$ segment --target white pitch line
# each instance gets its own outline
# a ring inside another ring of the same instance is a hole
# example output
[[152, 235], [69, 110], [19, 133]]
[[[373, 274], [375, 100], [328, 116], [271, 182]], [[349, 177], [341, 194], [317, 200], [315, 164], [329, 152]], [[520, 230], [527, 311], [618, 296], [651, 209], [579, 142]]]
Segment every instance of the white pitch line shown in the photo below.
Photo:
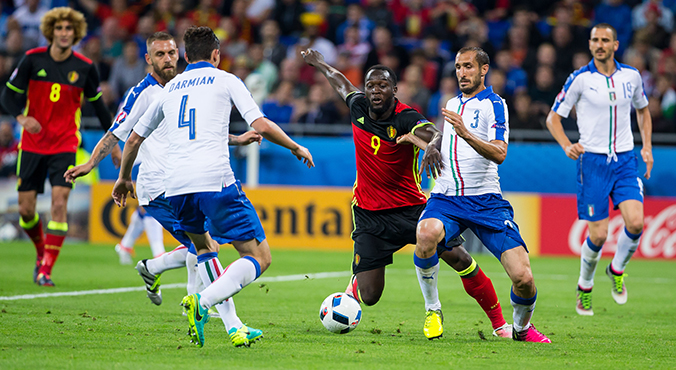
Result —
[[[108, 294], [123, 293], [137, 291], [144, 291], [146, 287], [127, 287], [121, 288], [104, 289], [51, 293], [31, 294], [11, 296], [0, 296], [0, 301], [25, 300], [29, 299], [44, 298], [66, 296], [76, 296], [102, 294]], [[342, 272], [327, 272], [306, 274], [288, 275], [272, 277], [263, 277], [255, 281], [259, 282], [273, 282], [296, 281], [308, 279], [320, 279], [351, 276], [351, 272], [346, 271]], [[161, 285], [162, 289], [185, 288], [186, 283], [176, 283], [174, 284]]]
[[[0, 296], [0, 301], [7, 301], [66, 296], [76, 296], [102, 294], [108, 294], [123, 293], [135, 291], [144, 291], [146, 287], [126, 287], [124, 288], [101, 289], [93, 290], [47, 293], [19, 295], [13, 296]], [[339, 272], [327, 272], [303, 274], [286, 275], [271, 277], [263, 277], [255, 281], [259, 282], [276, 282], [297, 281], [309, 279], [322, 279], [352, 276], [350, 271], [341, 271]], [[662, 278], [653, 278], [631, 277], [631, 280], [638, 282], [658, 284], [674, 284], [676, 279]], [[565, 280], [578, 278], [578, 276], [554, 274], [536, 274], [536, 279], [553, 280]], [[411, 269], [388, 269], [387, 274], [415, 274], [415, 271]], [[163, 289], [185, 288], [186, 283], [176, 283], [174, 284], [161, 285]], [[487, 272], [487, 274], [493, 278], [502, 278], [509, 279], [503, 272]], [[442, 271], [442, 275], [447, 273], [450, 275], [451, 271]]]

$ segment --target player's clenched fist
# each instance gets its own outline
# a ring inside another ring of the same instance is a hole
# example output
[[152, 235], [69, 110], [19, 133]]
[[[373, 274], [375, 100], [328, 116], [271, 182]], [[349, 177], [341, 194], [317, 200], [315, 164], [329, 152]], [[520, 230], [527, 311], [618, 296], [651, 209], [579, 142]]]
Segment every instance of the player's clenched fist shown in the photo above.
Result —
[[29, 116], [20, 116], [17, 120], [24, 128], [27, 131], [32, 134], [36, 134], [40, 132], [42, 127], [41, 126], [39, 122], [33, 117]]
[[585, 152], [584, 148], [580, 143], [576, 143], [570, 145], [565, 148], [565, 152], [568, 157], [574, 160], [577, 160], [579, 156]]
[[308, 50], [301, 51], [301, 54], [307, 64], [311, 66], [315, 66], [319, 64], [324, 62], [324, 58], [322, 54], [316, 50], [310, 49], [306, 49]]

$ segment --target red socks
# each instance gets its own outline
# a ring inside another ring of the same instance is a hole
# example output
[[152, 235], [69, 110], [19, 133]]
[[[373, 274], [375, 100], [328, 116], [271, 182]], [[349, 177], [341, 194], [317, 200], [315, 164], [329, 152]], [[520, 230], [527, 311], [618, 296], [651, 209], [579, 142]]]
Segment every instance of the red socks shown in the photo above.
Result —
[[467, 293], [475, 299], [486, 313], [490, 320], [494, 329], [498, 328], [506, 324], [502, 312], [501, 307], [494, 289], [492, 282], [477, 265], [475, 270], [477, 273], [472, 277], [461, 276], [462, 283]]
[[44, 256], [42, 260], [42, 264], [39, 271], [40, 274], [50, 275], [55, 262], [57, 259], [64, 241], [66, 235], [56, 235], [49, 233], [46, 234], [44, 252]]
[[43, 234], [42, 223], [37, 213], [33, 221], [27, 222], [20, 221], [21, 226], [33, 242], [36, 250], [37, 256], [37, 261], [41, 261], [43, 259], [45, 246], [45, 242]]

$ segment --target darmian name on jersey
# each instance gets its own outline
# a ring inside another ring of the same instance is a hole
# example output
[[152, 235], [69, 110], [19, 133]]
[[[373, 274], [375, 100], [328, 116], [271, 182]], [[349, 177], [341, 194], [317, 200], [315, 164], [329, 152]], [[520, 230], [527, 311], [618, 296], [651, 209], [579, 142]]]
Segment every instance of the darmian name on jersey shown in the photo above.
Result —
[[171, 84], [170, 89], [169, 87], [169, 92], [173, 92], [173, 91], [189, 87], [197, 86], [202, 85], [209, 85], [214, 83], [215, 77], [213, 76], [203, 76], [202, 78], [198, 77], [187, 80], [180, 81], [176, 83]]

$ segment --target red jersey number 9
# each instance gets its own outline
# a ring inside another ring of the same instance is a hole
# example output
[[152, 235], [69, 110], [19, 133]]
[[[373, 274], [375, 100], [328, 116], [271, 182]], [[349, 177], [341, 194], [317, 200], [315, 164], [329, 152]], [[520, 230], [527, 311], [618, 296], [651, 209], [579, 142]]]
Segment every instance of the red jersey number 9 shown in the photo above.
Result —
[[377, 153], [380, 147], [381, 143], [381, 141], [379, 137], [374, 135], [371, 139], [371, 146], [374, 150], [374, 155], [377, 155]]

